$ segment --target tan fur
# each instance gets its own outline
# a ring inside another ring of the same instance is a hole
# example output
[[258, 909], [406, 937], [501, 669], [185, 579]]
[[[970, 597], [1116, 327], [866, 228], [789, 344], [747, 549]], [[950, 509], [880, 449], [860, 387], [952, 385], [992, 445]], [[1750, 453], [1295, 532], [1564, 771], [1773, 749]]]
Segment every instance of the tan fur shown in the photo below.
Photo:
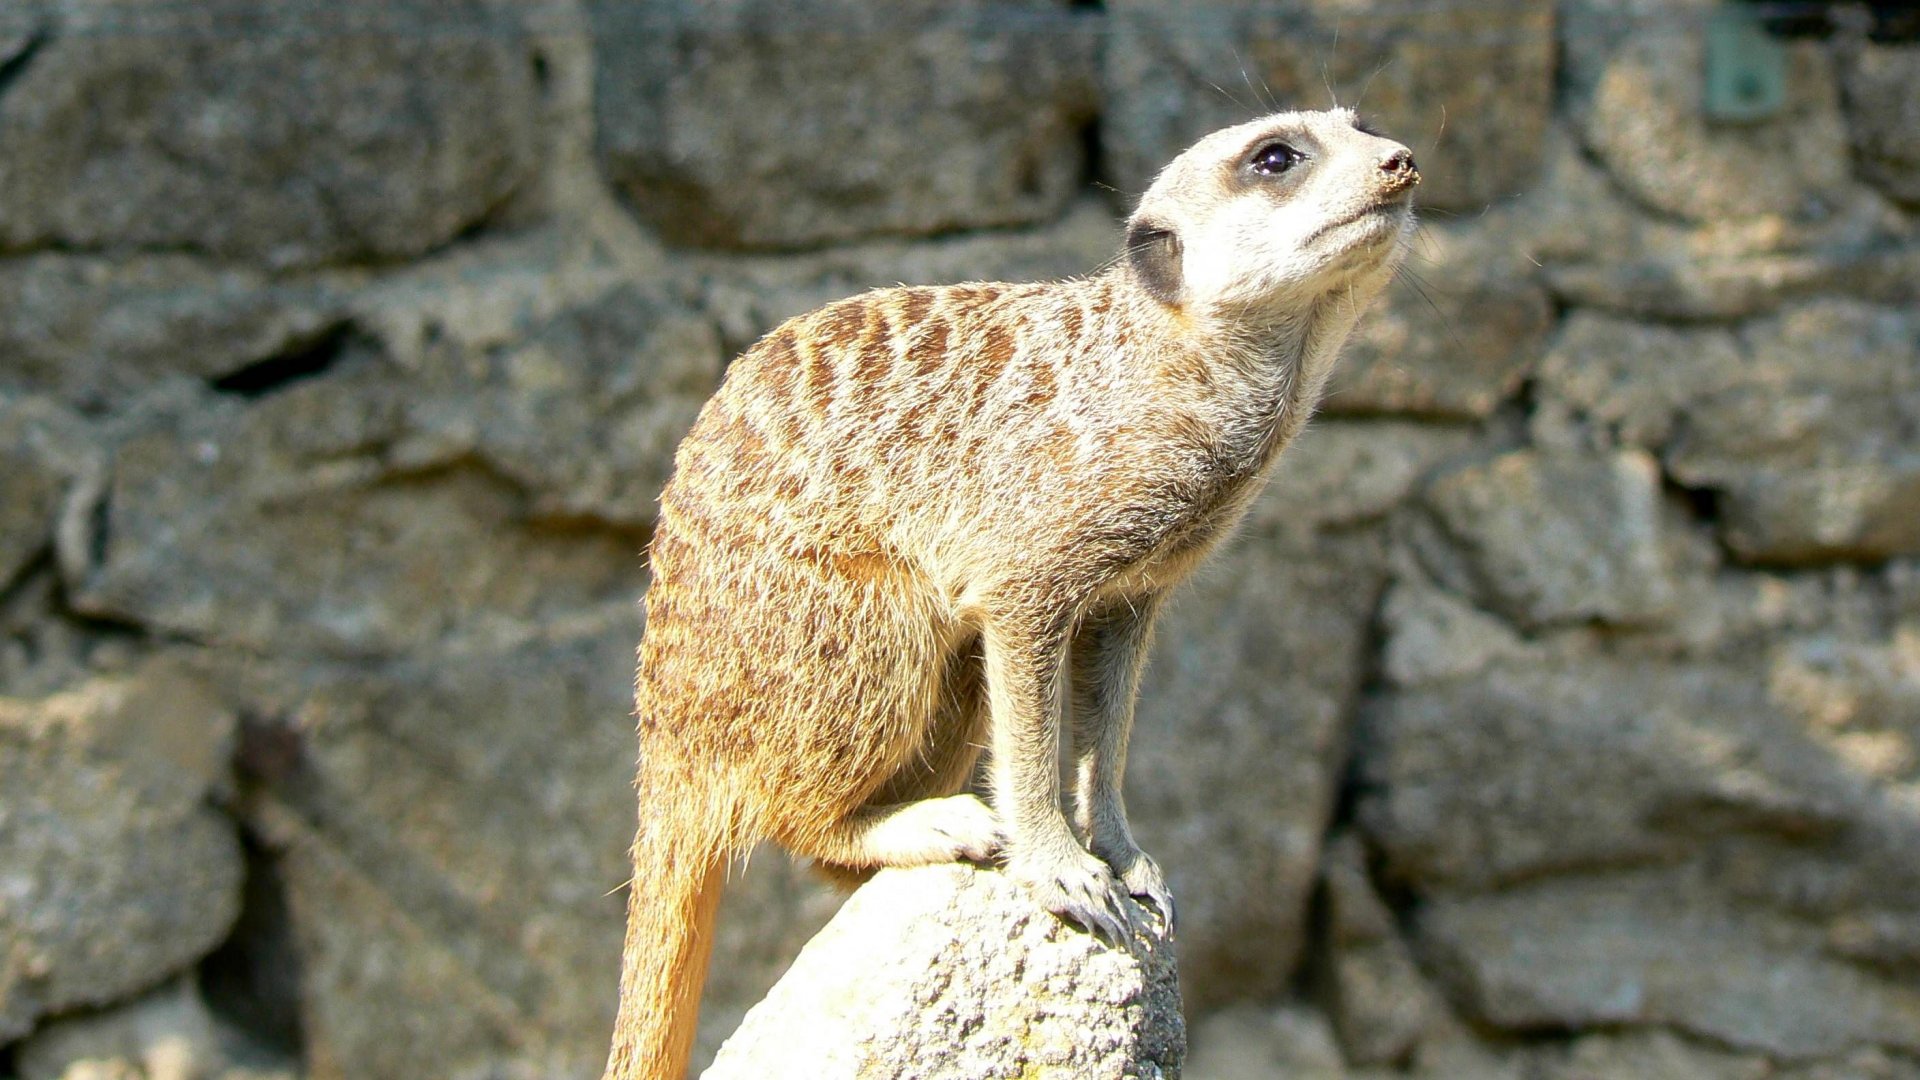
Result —
[[[1306, 422], [1340, 342], [1391, 272], [1410, 220], [1405, 190], [1418, 180], [1404, 148], [1355, 129], [1350, 113], [1283, 114], [1214, 134], [1169, 165], [1132, 218], [1138, 236], [1178, 237], [1158, 263], [1144, 246], [1098, 276], [1064, 282], [885, 289], [789, 320], [740, 357], [680, 448], [655, 539], [637, 686], [642, 807], [611, 1079], [680, 1080], [692, 1032], [720, 866], [761, 838], [845, 872], [993, 855], [1047, 907], [1106, 934], [1123, 933], [1133, 916], [1128, 893], [1172, 911], [1160, 870], [1133, 843], [1119, 794], [1135, 687], [1160, 599], [1233, 527], [1278, 452]], [[1247, 157], [1277, 138], [1313, 151], [1279, 178], [1254, 174]], [[1073, 827], [1063, 812], [1057, 754], [1070, 705], [1075, 784]], [[991, 746], [993, 810], [967, 791], [982, 746]]]

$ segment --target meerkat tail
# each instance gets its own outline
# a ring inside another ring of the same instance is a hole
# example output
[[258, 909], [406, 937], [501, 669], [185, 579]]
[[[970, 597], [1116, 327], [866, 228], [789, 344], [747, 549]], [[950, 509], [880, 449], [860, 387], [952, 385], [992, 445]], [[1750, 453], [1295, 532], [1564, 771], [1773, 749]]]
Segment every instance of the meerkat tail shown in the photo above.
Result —
[[642, 823], [634, 845], [634, 877], [629, 888], [627, 932], [623, 949], [619, 1007], [604, 1080], [684, 1080], [712, 947], [714, 922], [730, 852], [722, 836], [701, 836], [706, 824], [668, 806], [658, 806], [660, 816]]

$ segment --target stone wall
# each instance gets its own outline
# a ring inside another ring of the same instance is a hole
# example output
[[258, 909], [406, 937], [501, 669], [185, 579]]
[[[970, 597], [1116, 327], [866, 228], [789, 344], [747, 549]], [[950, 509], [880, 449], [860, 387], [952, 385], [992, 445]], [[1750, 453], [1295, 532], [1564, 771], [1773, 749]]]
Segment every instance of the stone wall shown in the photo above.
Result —
[[[1195, 134], [1279, 103], [1357, 102], [1418, 152], [1430, 208], [1404, 280], [1358, 334], [1335, 392], [1240, 535], [1169, 616], [1144, 698], [1129, 785], [1134, 821], [1183, 901], [1179, 943], [1198, 1077], [1920, 1078], [1920, 47], [1842, 35], [1790, 44], [1783, 110], [1746, 126], [1708, 122], [1699, 103], [1706, 3], [1617, 0], [1178, 2], [442, 0], [8, 0], [0, 26], [0, 1077], [593, 1078], [612, 1016], [633, 753], [628, 688], [651, 513], [673, 444], [734, 353], [783, 317], [874, 284], [1069, 275], [1109, 259], [1128, 194]], [[836, 902], [771, 853], [734, 877], [701, 1038], [708, 1055]]]

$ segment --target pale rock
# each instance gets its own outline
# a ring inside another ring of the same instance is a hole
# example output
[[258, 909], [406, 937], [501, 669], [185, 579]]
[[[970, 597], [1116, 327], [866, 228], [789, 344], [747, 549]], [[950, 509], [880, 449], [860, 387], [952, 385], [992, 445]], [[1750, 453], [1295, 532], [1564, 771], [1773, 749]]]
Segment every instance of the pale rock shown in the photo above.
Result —
[[1466, 450], [1473, 444], [1473, 432], [1464, 427], [1385, 420], [1353, 420], [1330, 418], [1313, 423], [1287, 450], [1274, 470], [1266, 492], [1250, 512], [1248, 527], [1281, 529], [1300, 535], [1322, 528], [1351, 526], [1383, 518], [1408, 499], [1430, 472], [1447, 459]]
[[[298, 1007], [312, 1080], [495, 1076], [590, 1080], [600, 1075], [615, 1007], [635, 806], [632, 784], [636, 745], [631, 709], [632, 654], [641, 629], [629, 603], [517, 647], [415, 657], [382, 666], [345, 665], [263, 672], [245, 696], [251, 710], [280, 720], [256, 734], [249, 824], [267, 845], [282, 881], [298, 956]], [[703, 1017], [708, 1047], [775, 980], [783, 963], [831, 911], [832, 895], [778, 858], [762, 856], [728, 882]]]
[[1487, 215], [1485, 229], [1512, 238], [1512, 245], [1540, 263], [1539, 277], [1565, 302], [1654, 320], [1726, 320], [1763, 314], [1787, 302], [1825, 294], [1849, 294], [1890, 304], [1920, 301], [1920, 250], [1912, 223], [1881, 195], [1866, 186], [1846, 185], [1828, 191], [1801, 213], [1695, 220], [1648, 215], [1621, 191], [1621, 184], [1556, 128], [1546, 142], [1546, 169], [1541, 182], [1520, 199]]
[[356, 330], [343, 334], [317, 371], [258, 387], [198, 389], [176, 380], [109, 427], [115, 443], [109, 477], [68, 510], [80, 527], [61, 544], [62, 563], [78, 610], [170, 628], [214, 642], [348, 654], [384, 653], [454, 636], [511, 641], [572, 610], [638, 596], [643, 542], [677, 442], [720, 377], [720, 346], [712, 324], [655, 291], [631, 284], [600, 285], [551, 310], [537, 308], [490, 340], [413, 338], [393, 321], [372, 323], [401, 338], [394, 350]]
[[291, 1069], [255, 1048], [213, 1016], [190, 978], [137, 999], [99, 1012], [62, 1018], [43, 1026], [21, 1044], [17, 1052], [21, 1080], [296, 1080]]
[[[1361, 802], [1360, 819], [1395, 877], [1433, 888], [1476, 889], [1615, 866], [1669, 863], [1707, 850], [1725, 835], [1773, 839], [1788, 846], [1823, 838], [1830, 844], [1860, 824], [1880, 820], [1870, 782], [1824, 752], [1792, 710], [1771, 700], [1763, 678], [1742, 667], [1717, 663], [1653, 666], [1628, 660], [1544, 658], [1536, 662], [1497, 664], [1470, 678], [1389, 694], [1370, 711], [1363, 769], [1370, 794]], [[1886, 867], [1889, 888], [1904, 878], [1897, 861]]]
[[417, 397], [409, 409], [415, 440], [450, 445], [469, 440], [477, 452], [530, 495], [527, 512], [536, 519], [590, 520], [633, 529], [649, 528], [657, 514], [656, 499], [670, 472], [674, 450], [721, 378], [722, 358], [717, 332], [708, 320], [632, 285], [622, 285], [524, 327], [513, 342], [484, 350], [430, 349], [414, 372]]
[[1564, 431], [1578, 424], [1601, 449], [1616, 445], [1656, 449], [1666, 445], [1679, 415], [1699, 399], [1738, 384], [1747, 376], [1747, 363], [1735, 334], [1721, 328], [1685, 328], [1645, 323], [1592, 311], [1578, 310], [1568, 316], [1538, 367], [1540, 404], [1530, 422], [1536, 431], [1550, 426]]
[[1431, 897], [1416, 916], [1423, 954], [1431, 957], [1458, 1001], [1482, 1022], [1517, 1031], [1665, 1023], [1729, 1045], [1789, 1058], [1830, 1056], [1875, 1043], [1911, 1051], [1920, 1046], [1920, 993], [1909, 979], [1887, 978], [1826, 953], [1817, 929], [1784, 914], [1754, 910], [1717, 886], [1710, 872], [1682, 869], [1551, 878], [1488, 895]]
[[84, 613], [144, 623], [219, 643], [363, 655], [425, 644], [450, 635], [510, 638], [570, 610], [639, 594], [639, 541], [610, 531], [543, 531], [529, 522], [526, 494], [490, 471], [457, 457], [397, 469], [390, 459], [404, 451], [406, 391], [369, 360], [358, 376], [303, 381], [250, 406], [236, 397], [190, 391], [151, 401], [124, 426], [94, 527], [61, 551], [73, 605]]
[[1865, 776], [1914, 790], [1920, 783], [1920, 620], [1899, 627], [1883, 641], [1848, 639], [1828, 631], [1790, 640], [1775, 647], [1769, 668], [1769, 695], [1792, 715], [1800, 717], [1807, 731], [1838, 759]]
[[1779, 1074], [1762, 1055], [1731, 1052], [1682, 1037], [1662, 1029], [1589, 1035], [1575, 1039], [1561, 1060], [1552, 1062], [1543, 1073], [1543, 1080], [1766, 1080]]
[[1292, 1080], [1347, 1080], [1348, 1074], [1332, 1026], [1324, 1015], [1308, 1007], [1292, 1004], [1273, 1007], [1243, 1003], [1218, 1010], [1199, 1023], [1192, 1033], [1193, 1052], [1184, 1075], [1189, 1080], [1270, 1080], [1281, 1075]]
[[556, 1078], [597, 1076], [611, 1028], [634, 815], [631, 783], [635, 748], [629, 705], [632, 649], [639, 631], [630, 609], [597, 629], [510, 650], [268, 674], [248, 706], [279, 721], [255, 735], [249, 824], [268, 846], [283, 885], [298, 957], [298, 1002], [308, 1074], [316, 1079], [476, 1075], [476, 1070], [525, 1071]]
[[1386, 633], [1381, 667], [1386, 678], [1397, 686], [1408, 687], [1474, 674], [1497, 660], [1520, 655], [1526, 646], [1509, 626], [1457, 596], [1436, 587], [1415, 571], [1401, 574], [1386, 594], [1380, 618]]
[[72, 406], [93, 410], [121, 407], [169, 376], [183, 375], [213, 380], [232, 375], [259, 361], [296, 356], [321, 344], [340, 327], [339, 288], [319, 281], [277, 281], [250, 266], [215, 266], [181, 255], [98, 256], [48, 253], [0, 263], [0, 356], [0, 388], [50, 394]]
[[1059, 1074], [1098, 1080], [1169, 1080], [1180, 1075], [1187, 1042], [1170, 935], [1142, 908], [1143, 930], [1127, 943], [1107, 944], [1039, 907], [1016, 883], [998, 872], [958, 864], [884, 871], [852, 896], [729, 1040], [703, 1075], [708, 1080], [847, 1080], [875, 1076], [911, 1076], [936, 1080]]

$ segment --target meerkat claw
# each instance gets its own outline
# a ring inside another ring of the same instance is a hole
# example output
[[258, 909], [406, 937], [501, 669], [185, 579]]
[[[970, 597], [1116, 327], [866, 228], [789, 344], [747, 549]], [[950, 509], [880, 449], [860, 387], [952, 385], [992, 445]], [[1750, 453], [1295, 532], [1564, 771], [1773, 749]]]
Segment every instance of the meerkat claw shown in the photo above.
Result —
[[1172, 894], [1157, 863], [1144, 853], [1136, 853], [1135, 859], [1119, 877], [1130, 897], [1150, 903], [1164, 921], [1166, 934], [1172, 937], [1176, 922], [1175, 906]]
[[1104, 862], [1088, 856], [1085, 860], [1071, 863], [1030, 876], [1017, 870], [1013, 872], [1040, 904], [1056, 915], [1085, 929], [1111, 944], [1120, 944], [1132, 939], [1141, 929], [1125, 889]]

